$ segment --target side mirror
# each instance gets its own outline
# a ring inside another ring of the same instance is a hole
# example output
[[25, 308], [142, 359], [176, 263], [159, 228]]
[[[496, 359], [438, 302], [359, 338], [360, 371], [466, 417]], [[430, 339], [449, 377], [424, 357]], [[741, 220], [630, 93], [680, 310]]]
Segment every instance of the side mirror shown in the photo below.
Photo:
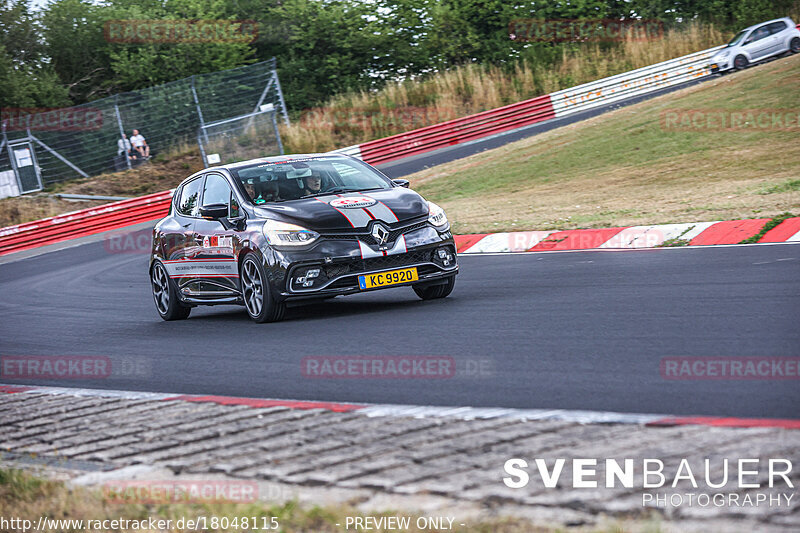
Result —
[[396, 185], [406, 188], [409, 188], [410, 184], [408, 180], [402, 179], [392, 179], [392, 182]]
[[205, 206], [201, 206], [199, 210], [200, 215], [202, 218], [214, 220], [222, 219], [227, 217], [229, 212], [227, 204], [213, 204]]

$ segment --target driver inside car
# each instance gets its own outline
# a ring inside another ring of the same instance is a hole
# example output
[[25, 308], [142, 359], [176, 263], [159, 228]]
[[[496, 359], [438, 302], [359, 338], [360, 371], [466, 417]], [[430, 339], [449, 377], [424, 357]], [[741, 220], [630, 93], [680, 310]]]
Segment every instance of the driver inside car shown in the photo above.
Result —
[[318, 175], [311, 174], [313, 175], [303, 178], [304, 186], [302, 194], [307, 195], [317, 194], [321, 192], [322, 186], [322, 178]]

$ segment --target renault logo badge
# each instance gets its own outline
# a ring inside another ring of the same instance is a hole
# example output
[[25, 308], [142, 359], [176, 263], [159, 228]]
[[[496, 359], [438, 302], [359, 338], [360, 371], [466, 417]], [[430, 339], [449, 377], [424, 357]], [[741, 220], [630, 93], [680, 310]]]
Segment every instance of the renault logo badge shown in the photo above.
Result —
[[372, 228], [371, 234], [379, 245], [386, 243], [390, 233], [388, 229], [384, 225], [377, 223]]

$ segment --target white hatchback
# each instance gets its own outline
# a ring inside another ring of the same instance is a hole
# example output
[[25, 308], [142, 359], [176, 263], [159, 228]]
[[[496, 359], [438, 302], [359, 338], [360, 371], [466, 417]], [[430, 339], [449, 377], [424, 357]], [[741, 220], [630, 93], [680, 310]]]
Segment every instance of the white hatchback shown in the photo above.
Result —
[[770, 57], [789, 52], [796, 53], [800, 52], [800, 30], [790, 18], [781, 18], [755, 25], [741, 31], [723, 48], [716, 52], [710, 59], [709, 67], [714, 73], [723, 71], [743, 69], [752, 63], [758, 62]]

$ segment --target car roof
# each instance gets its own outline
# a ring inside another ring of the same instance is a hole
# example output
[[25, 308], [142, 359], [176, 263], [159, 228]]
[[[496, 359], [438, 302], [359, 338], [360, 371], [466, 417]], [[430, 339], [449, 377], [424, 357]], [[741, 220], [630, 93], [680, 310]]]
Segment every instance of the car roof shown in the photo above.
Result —
[[352, 157], [347, 154], [338, 152], [327, 152], [327, 153], [293, 154], [273, 156], [226, 164], [208, 167], [196, 172], [184, 179], [178, 187], [179, 188], [185, 183], [204, 174], [209, 171], [216, 170], [225, 170], [229, 171], [257, 164], [291, 162], [308, 160], [323, 157], [341, 157], [348, 158]]
[[323, 157], [334, 157], [338, 156], [343, 157], [349, 157], [345, 154], [334, 152], [330, 152], [328, 153], [294, 154], [274, 156], [254, 159], [250, 160], [212, 167], [208, 168], [220, 168], [232, 170], [257, 164], [270, 163], [280, 163], [294, 161], [301, 161]]
[[762, 22], [755, 24], [744, 29], [741, 31], [749, 31], [758, 27], [775, 22], [782, 21], [789, 23], [790, 25], [794, 25], [793, 21], [788, 17], [783, 17], [781, 18], [775, 19]]

